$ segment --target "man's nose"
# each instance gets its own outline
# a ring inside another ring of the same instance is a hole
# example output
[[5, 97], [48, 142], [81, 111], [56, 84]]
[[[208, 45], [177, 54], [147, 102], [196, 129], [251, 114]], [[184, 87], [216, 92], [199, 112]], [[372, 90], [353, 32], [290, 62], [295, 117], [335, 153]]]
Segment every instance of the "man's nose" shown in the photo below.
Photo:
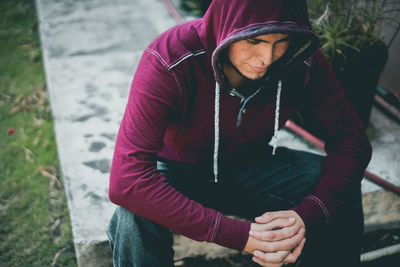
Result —
[[274, 60], [273, 57], [273, 46], [267, 45], [269, 46], [265, 46], [259, 50], [258, 57], [258, 59], [262, 62], [262, 66], [268, 66], [272, 64]]

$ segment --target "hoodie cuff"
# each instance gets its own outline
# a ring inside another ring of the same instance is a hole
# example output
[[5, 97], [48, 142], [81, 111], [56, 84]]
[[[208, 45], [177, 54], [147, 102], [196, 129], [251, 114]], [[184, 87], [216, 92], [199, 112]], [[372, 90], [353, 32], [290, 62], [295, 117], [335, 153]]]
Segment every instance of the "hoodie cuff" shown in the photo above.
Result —
[[326, 208], [320, 199], [311, 195], [304, 198], [300, 204], [292, 209], [294, 211], [301, 217], [307, 229], [312, 229], [318, 226], [328, 223], [329, 219], [329, 214]]
[[251, 222], [247, 221], [243, 221], [232, 219], [226, 216], [222, 216], [215, 238], [213, 242], [219, 245], [229, 248], [235, 249], [239, 251], [243, 250], [248, 240]]

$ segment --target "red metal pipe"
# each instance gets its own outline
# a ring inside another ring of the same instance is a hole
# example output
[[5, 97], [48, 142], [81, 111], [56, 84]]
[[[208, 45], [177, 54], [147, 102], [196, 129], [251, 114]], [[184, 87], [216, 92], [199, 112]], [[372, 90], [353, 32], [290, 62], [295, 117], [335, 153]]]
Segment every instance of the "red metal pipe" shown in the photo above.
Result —
[[311, 134], [304, 129], [299, 126], [293, 122], [289, 120], [287, 122], [286, 120], [285, 126], [294, 132], [303, 137], [314, 145], [321, 149], [322, 150], [324, 150], [324, 142]]
[[398, 195], [400, 195], [400, 189], [399, 187], [376, 175], [366, 170], [364, 174], [367, 179], [384, 188], [392, 191]]
[[162, 1], [168, 10], [169, 12], [172, 16], [177, 22], [179, 24], [186, 22], [184, 20], [177, 11], [173, 5], [169, 0], [162, 0]]
[[383, 98], [376, 94], [374, 98], [376, 102], [388, 112], [396, 118], [400, 123], [400, 111], [398, 110], [393, 106], [386, 102]]
[[[314, 136], [293, 122], [289, 120], [285, 123], [286, 127], [294, 132], [299, 135], [303, 137], [310, 142], [319, 148], [323, 150], [324, 150], [324, 142]], [[400, 195], [400, 188], [397, 186], [378, 176], [366, 170], [364, 174], [365, 177], [370, 181], [386, 189], [390, 190], [398, 195]]]

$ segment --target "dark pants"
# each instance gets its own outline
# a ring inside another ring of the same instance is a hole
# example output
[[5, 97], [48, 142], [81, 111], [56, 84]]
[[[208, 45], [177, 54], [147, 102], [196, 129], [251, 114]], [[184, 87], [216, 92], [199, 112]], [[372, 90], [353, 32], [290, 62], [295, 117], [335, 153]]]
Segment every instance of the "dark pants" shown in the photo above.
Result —
[[[159, 161], [157, 165], [159, 172], [163, 173], [174, 187], [190, 198], [228, 215], [235, 215], [252, 220], [267, 211], [282, 210], [287, 210], [299, 203], [315, 185], [320, 172], [320, 168], [323, 157], [314, 154], [282, 148], [278, 148], [277, 155], [271, 156], [266, 154], [244, 160], [239, 162], [229, 161], [220, 164], [219, 183], [212, 183], [212, 174], [210, 168], [204, 168], [200, 165], [193, 165], [167, 161]], [[363, 231], [363, 216], [360, 187], [352, 195], [352, 199], [332, 216], [329, 224], [311, 230], [307, 229], [307, 240], [300, 258], [300, 266], [308, 267], [317, 266], [359, 266], [360, 241]], [[107, 231], [113, 253], [113, 261], [115, 266], [173, 266], [172, 236], [169, 230], [135, 214], [119, 206], [115, 212], [109, 224]]]

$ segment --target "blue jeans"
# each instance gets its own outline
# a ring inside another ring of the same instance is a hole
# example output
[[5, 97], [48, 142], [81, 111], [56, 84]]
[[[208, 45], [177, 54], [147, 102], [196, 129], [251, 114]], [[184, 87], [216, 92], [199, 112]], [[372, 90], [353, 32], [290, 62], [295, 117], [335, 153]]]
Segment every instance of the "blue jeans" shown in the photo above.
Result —
[[[289, 209], [299, 203], [315, 185], [319, 176], [323, 157], [315, 154], [280, 147], [274, 157], [266, 153], [237, 162], [230, 160], [220, 163], [219, 183], [212, 183], [213, 178], [212, 171], [201, 164], [189, 164], [163, 160], [157, 162], [158, 171], [164, 174], [172, 186], [190, 198], [227, 215], [236, 215], [251, 220], [267, 211], [282, 210]], [[317, 228], [307, 229], [307, 241], [299, 260], [300, 266], [310, 267], [315, 266], [359, 266], [360, 241], [363, 233], [363, 216], [360, 187], [352, 195], [352, 199], [332, 216], [330, 223]], [[114, 266], [173, 266], [173, 242], [172, 235], [168, 229], [135, 214], [119, 206], [110, 221], [107, 231], [113, 255]]]

